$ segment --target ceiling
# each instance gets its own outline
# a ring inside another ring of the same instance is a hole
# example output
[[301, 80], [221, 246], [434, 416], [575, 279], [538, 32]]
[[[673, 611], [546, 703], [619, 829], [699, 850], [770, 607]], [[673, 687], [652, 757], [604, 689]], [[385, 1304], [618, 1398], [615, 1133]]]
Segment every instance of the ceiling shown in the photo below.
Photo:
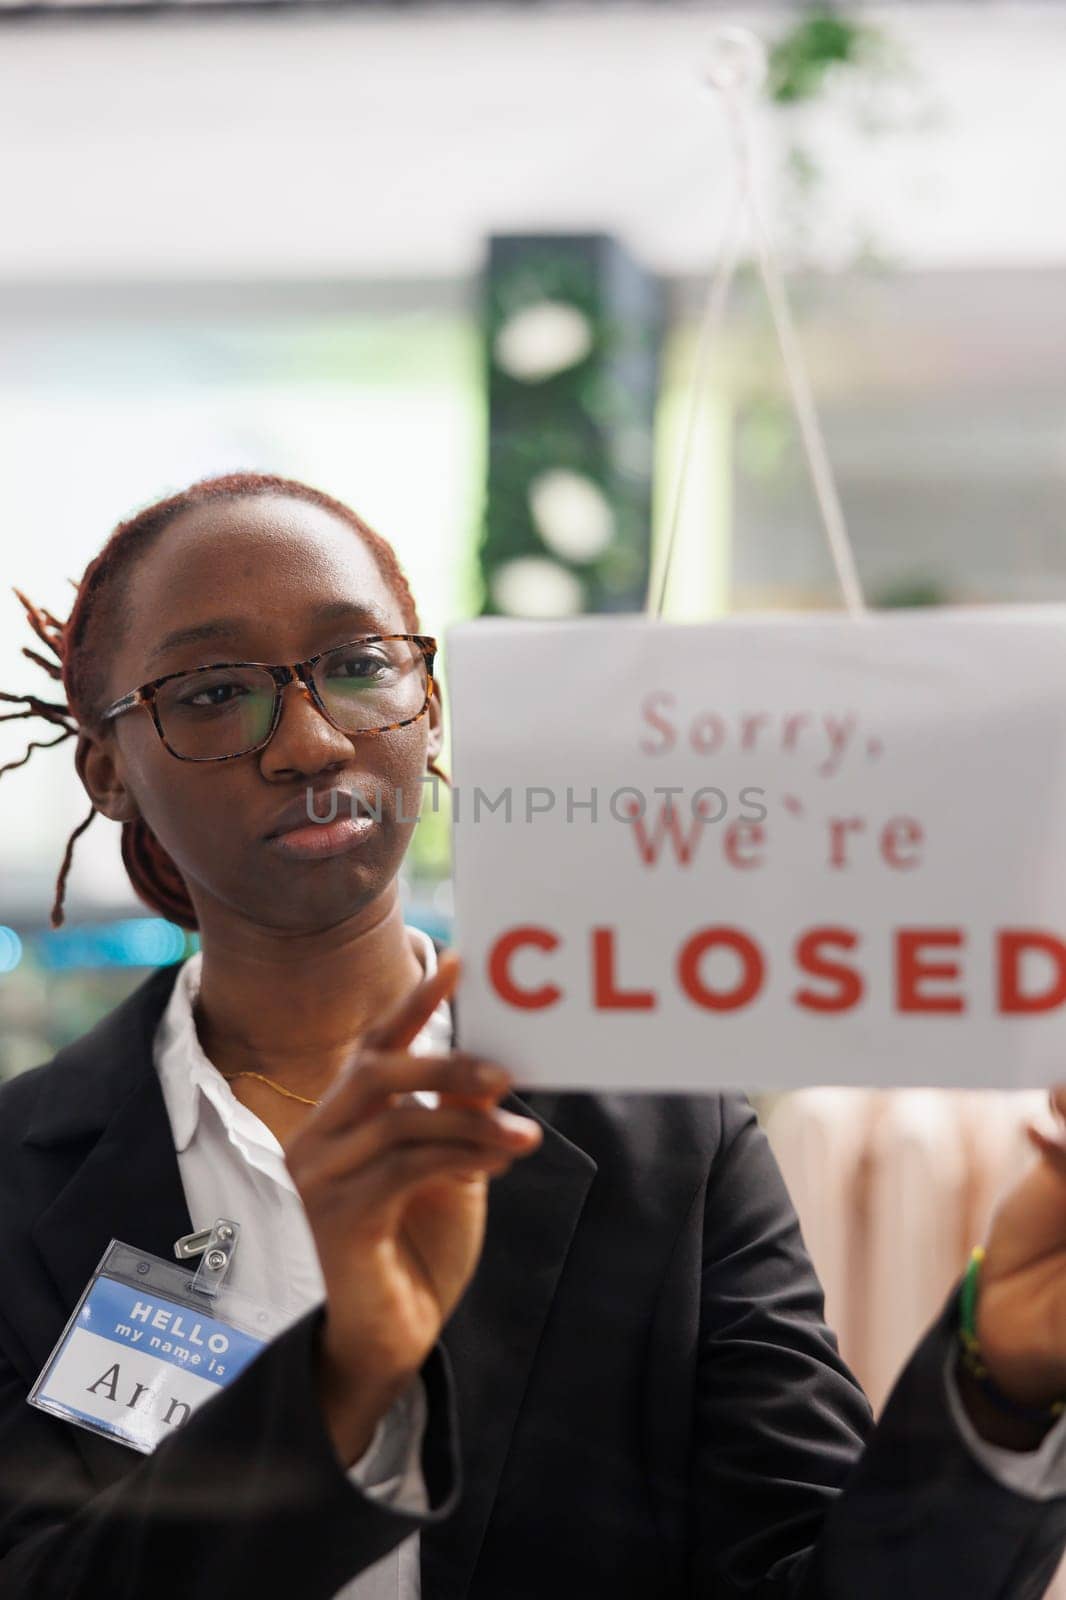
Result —
[[[464, 277], [478, 269], [486, 233], [518, 229], [607, 230], [616, 233], [653, 269], [672, 276], [704, 272], [715, 250], [731, 175], [720, 109], [698, 76], [716, 7], [672, 4], [606, 5], [347, 7], [206, 15], [198, 5], [150, 16], [75, 16], [5, 26], [0, 54], [0, 285], [97, 282]], [[1066, 112], [1066, 8], [1034, 4], [927, 5], [868, 8], [911, 65], [887, 96], [892, 129], [871, 137], [856, 125], [868, 107], [837, 93], [813, 115], [777, 113], [764, 130], [764, 167], [772, 172], [783, 141], [800, 136], [825, 168], [810, 253], [829, 267], [845, 263], [861, 236], [904, 267], [1045, 266], [1066, 260]], [[782, 7], [732, 6], [727, 13], [770, 38], [783, 26]]]

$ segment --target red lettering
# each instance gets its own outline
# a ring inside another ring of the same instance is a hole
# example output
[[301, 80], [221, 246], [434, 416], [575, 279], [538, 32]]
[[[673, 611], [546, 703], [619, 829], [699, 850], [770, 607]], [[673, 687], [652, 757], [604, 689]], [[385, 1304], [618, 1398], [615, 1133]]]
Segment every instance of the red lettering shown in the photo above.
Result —
[[[921, 825], [917, 820], [907, 817], [897, 817], [884, 824], [880, 840], [882, 858], [888, 866], [897, 869], [908, 869], [920, 865], [920, 856], [917, 849], [924, 841], [924, 833]], [[910, 856], [901, 855], [901, 850], [908, 846], [915, 850]]]
[[[690, 937], [682, 948], [678, 960], [677, 969], [679, 982], [685, 995], [697, 1005], [715, 1011], [728, 1011], [738, 1009], [747, 1004], [760, 990], [765, 973], [764, 959], [757, 945], [739, 930], [726, 927], [704, 929]], [[740, 958], [743, 970], [739, 983], [730, 991], [710, 990], [700, 975], [700, 963], [705, 954], [716, 947], [724, 947], [731, 950]]]
[[836, 985], [836, 991], [828, 994], [803, 986], [793, 992], [793, 1002], [808, 1010], [827, 1013], [845, 1011], [854, 1007], [863, 997], [865, 985], [862, 976], [850, 967], [826, 959], [821, 951], [823, 946], [851, 951], [859, 943], [858, 936], [847, 928], [827, 926], [810, 930], [797, 940], [795, 947], [795, 959], [800, 970]]
[[656, 1008], [657, 998], [652, 990], [620, 990], [615, 981], [615, 930], [608, 928], [594, 928], [592, 933], [593, 985], [593, 1002], [596, 1010], [647, 1010]]
[[724, 851], [726, 858], [732, 866], [744, 869], [763, 866], [762, 856], [741, 853], [747, 850], [759, 850], [764, 846], [766, 837], [764, 828], [758, 823], [739, 820], [730, 825], [726, 832], [724, 842]]
[[771, 720], [766, 713], [758, 713], [744, 716], [741, 720], [741, 747], [745, 749], [751, 749], [755, 747], [760, 727], [764, 726]]
[[660, 810], [653, 837], [649, 837], [644, 818], [637, 815], [635, 804], [630, 824], [641, 859], [645, 865], [652, 866], [657, 863], [666, 835], [671, 839], [678, 863], [684, 867], [690, 864], [705, 826], [701, 816], [691, 818], [687, 834], [682, 831], [679, 813], [672, 800], [667, 800]]
[[929, 995], [923, 992], [921, 986], [927, 979], [955, 981], [959, 978], [958, 962], [926, 962], [921, 957], [926, 948], [959, 949], [963, 943], [963, 933], [955, 928], [927, 929], [898, 929], [896, 935], [896, 997], [898, 1010], [903, 1013], [959, 1013], [965, 1010], [964, 997], [956, 994]]
[[662, 754], [671, 749], [676, 741], [676, 731], [672, 724], [658, 715], [654, 702], [663, 702], [673, 705], [676, 697], [668, 691], [659, 690], [647, 695], [641, 707], [643, 717], [662, 737], [662, 742], [653, 745], [646, 738], [640, 741], [641, 749], [646, 753], [654, 755]]
[[866, 828], [863, 819], [857, 817], [829, 819], [830, 843], [829, 865], [835, 868], [847, 868], [846, 840], [848, 833], [862, 831]]
[[806, 713], [800, 714], [790, 714], [784, 718], [783, 729], [783, 749], [788, 750], [795, 750], [802, 727], [810, 722], [810, 716]]
[[690, 744], [698, 754], [713, 754], [721, 745], [726, 736], [727, 730], [724, 721], [715, 713], [704, 713], [694, 722], [690, 731]]
[[497, 939], [489, 953], [488, 966], [489, 981], [495, 991], [504, 1002], [518, 1009], [542, 1009], [557, 1003], [563, 991], [554, 983], [546, 983], [535, 989], [525, 989], [518, 986], [511, 977], [510, 964], [514, 953], [526, 945], [549, 953], [560, 945], [559, 937], [549, 930], [532, 925], [526, 925], [509, 930]]
[[[1053, 1009], [1066, 1001], [1066, 944], [1051, 935], [1035, 930], [1004, 930], [999, 933], [997, 947], [998, 999], [999, 1010], [1004, 1013], [1036, 1013]], [[1020, 977], [1020, 962], [1026, 951], [1037, 951], [1049, 957], [1057, 971], [1056, 979], [1051, 986], [1038, 993], [1023, 993]]]
[[[755, 932], [722, 924], [696, 928], [675, 945], [674, 994], [706, 1012], [727, 1013], [742, 1010], [762, 995], [769, 981], [771, 964]], [[964, 989], [967, 931], [955, 925], [895, 927], [891, 936], [893, 1010], [899, 1015], [961, 1015], [972, 1008]], [[804, 1012], [828, 1016], [852, 1011], [865, 1002], [874, 981], [863, 969], [864, 936], [853, 927], [827, 923], [797, 930], [790, 952], [795, 978], [781, 998]], [[1006, 1017], [1040, 1016], [1066, 1005], [1066, 933], [1018, 927], [995, 929], [991, 935], [995, 992], [987, 1002]], [[516, 1011], [544, 1010], [566, 1001], [569, 985], [562, 980], [560, 962], [537, 963], [535, 955], [561, 951], [567, 941], [550, 927], [524, 923], [501, 932], [488, 951], [487, 974], [492, 992]], [[667, 1004], [667, 996], [653, 974], [621, 968], [637, 959], [626, 943], [627, 927], [605, 924], [588, 927], [588, 992], [591, 1010], [598, 1014], [657, 1011]], [[760, 844], [758, 824], [745, 824], [752, 850]], [[734, 866], [759, 865], [755, 858], [729, 854]], [[552, 967], [561, 981], [550, 981]]]

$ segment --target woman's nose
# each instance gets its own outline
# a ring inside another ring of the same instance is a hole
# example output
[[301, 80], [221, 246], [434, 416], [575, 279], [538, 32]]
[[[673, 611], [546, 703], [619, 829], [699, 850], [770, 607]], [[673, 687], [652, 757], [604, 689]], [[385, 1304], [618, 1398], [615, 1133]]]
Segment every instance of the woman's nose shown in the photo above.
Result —
[[261, 754], [261, 767], [265, 775], [280, 775], [287, 771], [307, 773], [348, 760], [353, 752], [353, 741], [330, 723], [317, 706], [307, 685], [297, 680], [283, 687], [279, 722], [272, 738]]

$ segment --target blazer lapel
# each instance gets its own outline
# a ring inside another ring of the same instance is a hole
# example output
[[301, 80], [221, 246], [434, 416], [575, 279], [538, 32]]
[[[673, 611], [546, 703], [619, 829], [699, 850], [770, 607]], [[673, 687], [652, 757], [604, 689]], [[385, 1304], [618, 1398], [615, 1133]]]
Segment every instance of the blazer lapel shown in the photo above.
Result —
[[172, 1259], [174, 1239], [191, 1229], [164, 1099], [152, 1062], [152, 1037], [177, 975], [177, 966], [158, 970], [89, 1033], [56, 1057], [49, 1099], [40, 1107], [24, 1138], [27, 1143], [70, 1152], [69, 1178], [34, 1224], [31, 1234], [68, 1315], [112, 1237]]
[[158, 1081], [148, 1076], [115, 1111], [100, 1139], [32, 1229], [33, 1238], [69, 1315], [112, 1237], [172, 1261], [174, 1240], [192, 1231], [166, 1111]]
[[[24, 1136], [26, 1142], [69, 1156], [69, 1178], [31, 1228], [32, 1238], [56, 1291], [54, 1324], [41, 1328], [42, 1347], [33, 1355], [42, 1365], [112, 1237], [171, 1260], [175, 1239], [192, 1230], [163, 1096], [152, 1062], [152, 1036], [176, 976], [177, 967], [158, 970], [90, 1032], [56, 1057], [51, 1092]], [[128, 1469], [129, 1449], [80, 1429], [72, 1430], [92, 1470], [110, 1480]]]
[[531, 1102], [511, 1093], [501, 1103], [504, 1108], [535, 1117], [544, 1130], [541, 1147], [491, 1184], [485, 1243], [475, 1277], [442, 1334], [456, 1384], [463, 1485], [461, 1501], [451, 1518], [420, 1533], [423, 1600], [453, 1600], [467, 1591], [488, 1522], [542, 1332], [584, 1203], [597, 1169], [594, 1159], [544, 1121]]

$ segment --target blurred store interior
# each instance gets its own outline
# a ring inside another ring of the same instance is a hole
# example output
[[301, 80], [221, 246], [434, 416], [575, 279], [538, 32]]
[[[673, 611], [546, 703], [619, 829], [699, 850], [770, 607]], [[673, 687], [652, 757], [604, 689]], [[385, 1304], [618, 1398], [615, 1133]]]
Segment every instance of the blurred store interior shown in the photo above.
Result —
[[[701, 58], [715, 17], [752, 28], [771, 50], [758, 118], [762, 179], [868, 597], [872, 605], [1066, 601], [1066, 96], [1066, 8], [1034, 3], [839, 5], [578, 4], [25, 6], [0, 0], [0, 502], [7, 580], [0, 601], [0, 687], [43, 693], [44, 675], [19, 652], [31, 640], [11, 584], [63, 617], [85, 565], [121, 517], [200, 476], [247, 467], [304, 478], [349, 502], [399, 547], [429, 632], [486, 609], [523, 616], [637, 608], [664, 528], [705, 288], [721, 237], [732, 172], [720, 107], [701, 82]], [[919, 1317], [931, 1315], [999, 1181], [1021, 1157], [1020, 1098], [999, 1102], [992, 1150], [987, 1104], [818, 1092], [767, 1110], [849, 1353], [878, 1398]], [[704, 393], [666, 615], [679, 618], [839, 604], [762, 293], [743, 269]], [[194, 939], [147, 913], [127, 887], [114, 824], [99, 823], [78, 843], [63, 930], [47, 923], [65, 838], [87, 809], [67, 743], [0, 781], [0, 1075], [33, 1066], [115, 1004], [153, 965], [182, 958]], [[948, 1209], [958, 1225], [891, 1326], [849, 1278], [839, 1203], [819, 1214], [816, 1174], [830, 1161], [873, 1238], [898, 1193]], [[450, 908], [447, 819], [420, 825], [406, 885], [411, 919], [447, 938]], [[19, 760], [38, 723], [0, 727], [0, 764]], [[863, 1317], [890, 1346], [867, 1348]]]

